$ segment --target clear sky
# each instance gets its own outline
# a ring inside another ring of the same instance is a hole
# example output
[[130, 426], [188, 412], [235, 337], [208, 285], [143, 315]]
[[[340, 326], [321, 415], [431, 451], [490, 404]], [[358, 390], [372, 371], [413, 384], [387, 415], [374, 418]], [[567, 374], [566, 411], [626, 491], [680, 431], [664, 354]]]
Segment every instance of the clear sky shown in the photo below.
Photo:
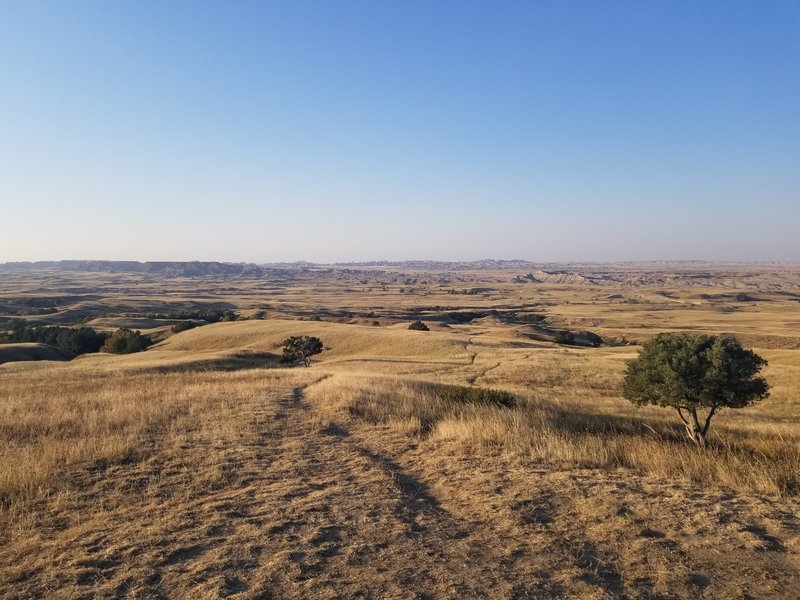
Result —
[[800, 7], [797, 0], [709, 1], [353, 1], [205, 2], [3, 1], [0, 21], [0, 261], [52, 259], [224, 260], [231, 261], [527, 258], [541, 261], [683, 259], [742, 260], [800, 260]]

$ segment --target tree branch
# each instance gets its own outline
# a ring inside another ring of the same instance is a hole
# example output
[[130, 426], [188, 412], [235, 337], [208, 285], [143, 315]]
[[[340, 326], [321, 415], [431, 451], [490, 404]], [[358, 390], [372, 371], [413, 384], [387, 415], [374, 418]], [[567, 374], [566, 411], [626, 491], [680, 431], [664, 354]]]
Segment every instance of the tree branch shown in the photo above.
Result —
[[679, 415], [679, 416], [686, 426], [690, 426], [688, 421], [684, 416], [682, 411], [682, 407], [678, 406], [677, 405], [676, 409]]
[[711, 421], [713, 417], [719, 409], [721, 407], [718, 405], [713, 405], [706, 418], [704, 426], [702, 430], [702, 434], [704, 437], [707, 433], [710, 426]]

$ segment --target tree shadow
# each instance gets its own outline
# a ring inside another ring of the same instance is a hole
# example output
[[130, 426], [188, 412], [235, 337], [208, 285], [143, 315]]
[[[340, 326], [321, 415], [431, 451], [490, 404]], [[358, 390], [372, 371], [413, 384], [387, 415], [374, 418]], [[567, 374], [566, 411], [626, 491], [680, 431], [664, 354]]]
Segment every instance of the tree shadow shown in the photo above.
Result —
[[448, 512], [442, 507], [427, 485], [404, 471], [397, 462], [385, 456], [373, 452], [367, 448], [359, 447], [358, 451], [375, 465], [390, 472], [398, 489], [402, 493], [403, 501], [397, 511], [398, 515], [409, 528], [412, 533], [417, 533], [424, 529], [421, 517], [432, 514], [438, 517], [449, 516]]

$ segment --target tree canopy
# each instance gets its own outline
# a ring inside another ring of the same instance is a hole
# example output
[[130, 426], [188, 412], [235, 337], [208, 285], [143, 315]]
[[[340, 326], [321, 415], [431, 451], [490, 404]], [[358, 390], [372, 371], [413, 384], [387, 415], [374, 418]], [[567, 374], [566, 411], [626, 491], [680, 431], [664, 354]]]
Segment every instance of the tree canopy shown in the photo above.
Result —
[[311, 356], [321, 353], [323, 349], [323, 343], [319, 338], [311, 336], [293, 336], [284, 340], [282, 361], [288, 363], [301, 363], [308, 367], [311, 362]]
[[126, 328], [120, 328], [111, 335], [105, 342], [102, 347], [102, 351], [117, 354], [125, 354], [132, 353], [144, 350], [152, 344], [151, 340], [146, 336], [137, 331]]
[[[623, 386], [623, 396], [638, 406], [649, 404], [675, 408], [690, 439], [699, 445], [704, 446], [712, 418], [722, 408], [742, 408], [767, 397], [770, 390], [766, 380], [757, 374], [768, 362], [751, 350], [743, 348], [739, 340], [731, 336], [717, 336], [662, 333], [646, 342], [638, 358], [628, 363]], [[703, 420], [697, 411], [707, 411]]]
[[14, 321], [9, 330], [0, 335], [0, 341], [13, 342], [34, 342], [47, 344], [77, 355], [80, 354], [98, 352], [109, 334], [99, 332], [88, 327], [36, 326], [28, 325], [21, 321]]

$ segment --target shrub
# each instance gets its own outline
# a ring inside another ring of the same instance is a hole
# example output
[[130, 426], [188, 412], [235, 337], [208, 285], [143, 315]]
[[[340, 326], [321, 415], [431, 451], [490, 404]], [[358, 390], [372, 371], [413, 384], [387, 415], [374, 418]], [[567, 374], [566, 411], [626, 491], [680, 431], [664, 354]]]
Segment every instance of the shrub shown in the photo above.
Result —
[[171, 328], [172, 333], [178, 333], [192, 329], [198, 326], [197, 324], [191, 321], [183, 321], [176, 324]]
[[408, 328], [409, 330], [422, 331], [429, 331], [429, 327], [426, 324], [419, 320], [418, 320], [411, 323]]
[[321, 353], [323, 349], [323, 344], [320, 339], [312, 336], [292, 336], [283, 341], [283, 354], [281, 361], [285, 363], [301, 363], [308, 367], [311, 363], [311, 356]]
[[553, 340], [557, 343], [569, 345], [575, 343], [575, 337], [573, 333], [568, 330], [559, 330], [555, 332]]
[[152, 344], [148, 337], [143, 335], [138, 331], [134, 331], [127, 328], [121, 328], [116, 331], [106, 340], [101, 349], [104, 352], [119, 354], [127, 354], [137, 352], [144, 350]]
[[579, 333], [584, 342], [593, 347], [598, 347], [602, 345], [603, 341], [602, 337], [595, 333], [590, 331], [584, 331]]
[[493, 405], [511, 408], [516, 405], [516, 400], [515, 396], [508, 392], [489, 388], [472, 387], [453, 385], [441, 385], [435, 387], [434, 391], [435, 395], [444, 400], [459, 403]]
[[516, 312], [501, 313], [501, 319], [505, 322], [513, 324], [529, 324], [533, 325], [542, 323], [546, 320], [546, 316], [541, 314], [533, 313], [525, 313], [521, 314]]
[[[628, 362], [623, 388], [623, 396], [638, 405], [652, 404], [675, 409], [684, 426], [688, 437], [699, 446], [704, 447], [712, 418], [721, 408], [742, 408], [768, 397], [769, 387], [765, 379], [756, 375], [768, 362], [750, 350], [744, 349], [736, 337], [661, 333], [646, 342], [638, 358]], [[700, 409], [707, 411], [702, 423], [698, 413]]]

